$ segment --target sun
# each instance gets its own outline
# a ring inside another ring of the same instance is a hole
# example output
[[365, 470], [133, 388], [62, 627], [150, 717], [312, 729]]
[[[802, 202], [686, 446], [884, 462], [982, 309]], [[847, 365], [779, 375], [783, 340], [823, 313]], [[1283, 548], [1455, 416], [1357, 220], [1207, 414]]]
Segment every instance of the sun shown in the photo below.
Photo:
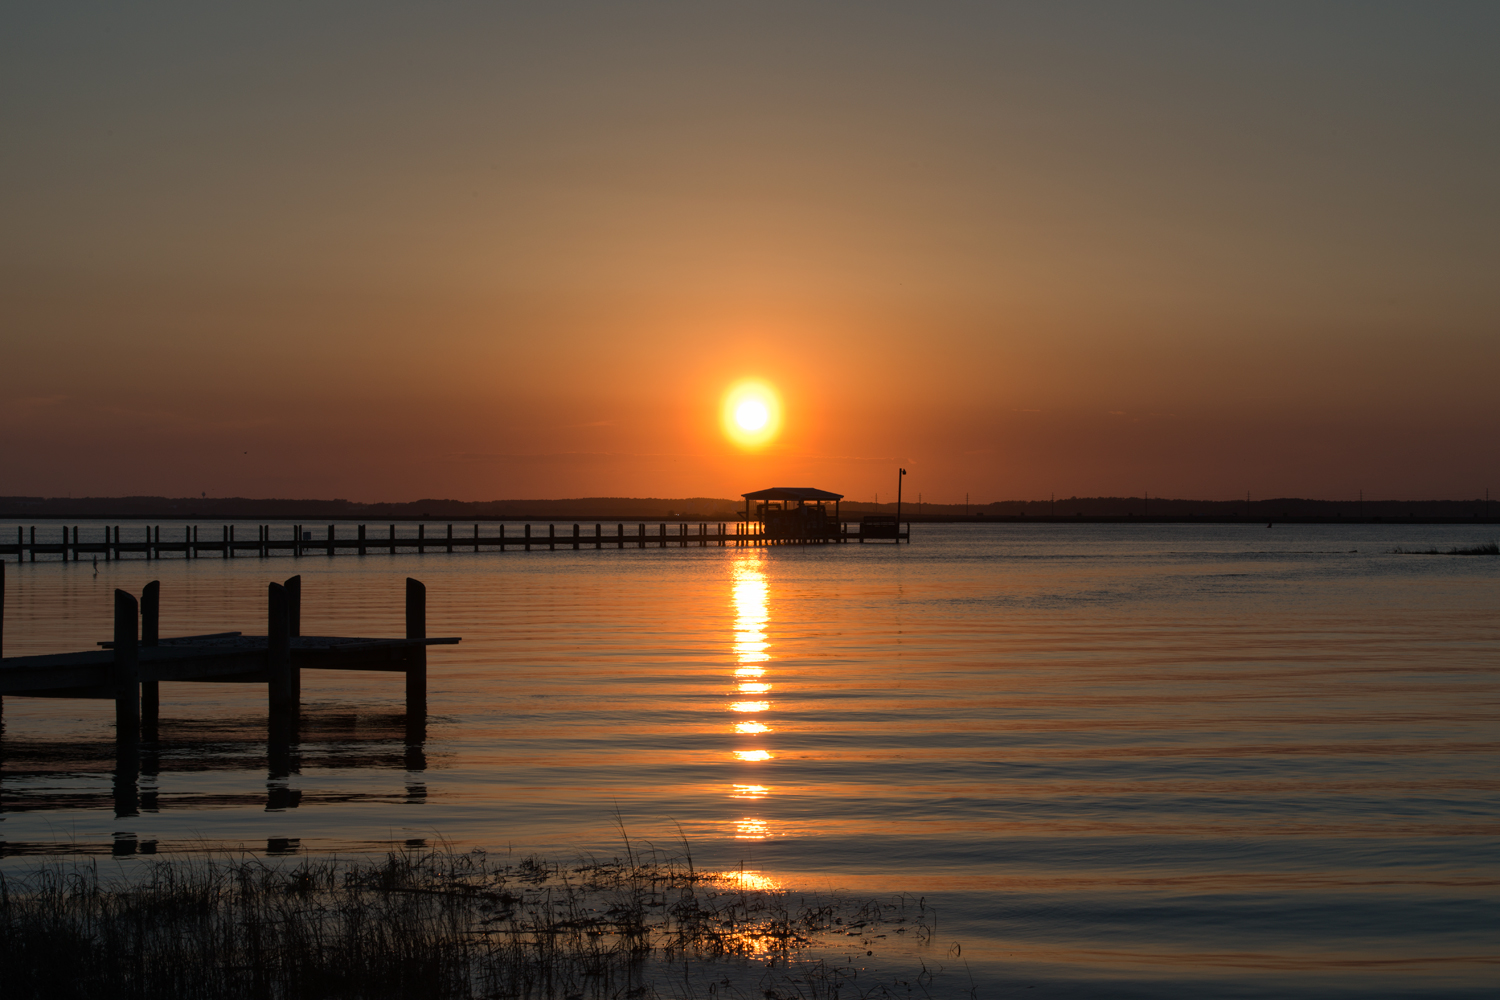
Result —
[[764, 403], [755, 399], [750, 399], [740, 404], [736, 409], [735, 418], [737, 425], [743, 430], [749, 432], [756, 432], [762, 429], [769, 418], [769, 413]]
[[745, 379], [729, 387], [723, 398], [722, 420], [725, 433], [739, 448], [756, 449], [771, 443], [779, 433], [781, 422], [781, 407], [779, 395], [768, 383], [755, 379]]

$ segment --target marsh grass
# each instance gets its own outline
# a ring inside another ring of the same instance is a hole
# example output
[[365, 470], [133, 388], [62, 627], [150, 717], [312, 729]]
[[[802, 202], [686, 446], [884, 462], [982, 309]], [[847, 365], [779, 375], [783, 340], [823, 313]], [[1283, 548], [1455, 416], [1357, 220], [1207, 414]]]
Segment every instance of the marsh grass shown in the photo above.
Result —
[[1396, 548], [1391, 551], [1396, 554], [1461, 555], [1500, 555], [1500, 544], [1493, 541], [1470, 547], [1456, 547], [1441, 551], [1437, 548], [1419, 549]]
[[[410, 851], [373, 861], [320, 859], [285, 865], [250, 859], [195, 857], [142, 863], [129, 875], [103, 875], [96, 864], [55, 864], [0, 878], [0, 971], [6, 997], [106, 1000], [161, 997], [227, 1000], [554, 998], [558, 1000], [698, 996], [841, 998], [909, 993], [910, 981], [874, 980], [866, 969], [866, 946], [892, 933], [911, 943], [931, 939], [932, 911], [919, 902], [804, 897], [761, 887], [736, 873], [700, 873], [684, 860], [644, 857], [563, 866], [534, 857], [500, 863], [479, 852]], [[812, 955], [816, 944], [837, 939], [839, 953], [852, 951], [857, 937], [859, 958], [835, 963]]]

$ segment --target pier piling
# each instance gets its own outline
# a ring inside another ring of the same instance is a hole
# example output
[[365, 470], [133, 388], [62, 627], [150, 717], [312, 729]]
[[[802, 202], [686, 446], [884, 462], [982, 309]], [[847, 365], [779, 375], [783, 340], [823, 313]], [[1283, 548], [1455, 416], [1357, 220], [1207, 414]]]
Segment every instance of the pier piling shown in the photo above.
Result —
[[[407, 722], [409, 730], [420, 721], [425, 725], [426, 707], [426, 675], [427, 657], [425, 645], [408, 649], [409, 660], [406, 669], [406, 702]], [[425, 585], [417, 580], [407, 577], [405, 594], [406, 602], [406, 639], [427, 639]]]
[[279, 734], [290, 730], [297, 711], [293, 693], [288, 596], [285, 586], [272, 582], [268, 586], [267, 653], [266, 659], [269, 715], [272, 731]]
[[[157, 647], [159, 640], [160, 595], [160, 581], [152, 581], [144, 587], [140, 600], [141, 630], [140, 647]], [[154, 680], [140, 682], [140, 709], [144, 734], [149, 739], [156, 739], [159, 717], [159, 682]]]
[[301, 599], [301, 578], [299, 574], [286, 580], [283, 584], [287, 594], [288, 606], [288, 625], [289, 635], [294, 638], [301, 636], [300, 621]]
[[140, 728], [140, 687], [138, 649], [139, 604], [134, 596], [123, 590], [115, 589], [114, 594], [114, 622], [112, 680], [116, 719], [117, 760], [124, 760], [127, 755], [133, 760], [138, 748]]

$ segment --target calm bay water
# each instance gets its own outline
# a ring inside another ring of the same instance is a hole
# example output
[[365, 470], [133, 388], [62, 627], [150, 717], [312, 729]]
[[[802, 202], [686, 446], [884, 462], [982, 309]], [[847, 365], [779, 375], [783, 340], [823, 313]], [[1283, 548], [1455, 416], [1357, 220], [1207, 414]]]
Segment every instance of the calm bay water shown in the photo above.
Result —
[[378, 850], [410, 840], [550, 855], [619, 854], [622, 835], [670, 848], [685, 835], [699, 864], [749, 870], [790, 888], [912, 894], [938, 906], [940, 930], [926, 961], [949, 968], [946, 987], [995, 997], [1028, 987], [1053, 996], [1492, 997], [1500, 978], [1500, 559], [1392, 554], [1391, 548], [1488, 542], [1495, 529], [1415, 526], [916, 526], [914, 545], [474, 553], [103, 563], [7, 565], [6, 655], [82, 649], [110, 635], [110, 591], [163, 581], [162, 634], [264, 630], [265, 583], [302, 574], [304, 634], [400, 635], [404, 576], [428, 584], [430, 635], [463, 635], [464, 642], [429, 651], [431, 724], [422, 746], [405, 744], [400, 675], [304, 672], [305, 727], [294, 774], [267, 777], [263, 689], [232, 684], [163, 685], [161, 743], [146, 769], [141, 816], [116, 818], [112, 806], [112, 713], [108, 702], [6, 698], [0, 824], [7, 867], [23, 867], [45, 853], [175, 852], [227, 847], [270, 853]]

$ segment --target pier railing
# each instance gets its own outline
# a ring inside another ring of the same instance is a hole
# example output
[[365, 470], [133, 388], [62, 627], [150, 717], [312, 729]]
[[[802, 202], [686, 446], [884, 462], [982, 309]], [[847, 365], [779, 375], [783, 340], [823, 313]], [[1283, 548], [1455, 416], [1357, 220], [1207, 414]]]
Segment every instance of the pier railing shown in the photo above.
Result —
[[417, 535], [397, 534], [397, 525], [336, 525], [255, 525], [256, 537], [236, 537], [237, 524], [222, 524], [216, 532], [202, 525], [164, 526], [160, 525], [53, 525], [16, 527], [15, 542], [0, 541], [0, 557], [15, 556], [17, 561], [37, 562], [39, 556], [75, 561], [90, 558], [112, 561], [133, 556], [152, 560], [175, 556], [192, 559], [206, 554], [222, 558], [319, 555], [443, 551], [597, 549], [835, 544], [873, 540], [910, 541], [910, 525], [901, 530], [862, 531], [859, 522], [839, 522], [824, 534], [801, 536], [770, 533], [760, 522], [639, 522], [635, 523], [545, 524], [545, 535], [537, 523], [472, 525], [472, 533], [455, 532], [455, 525], [416, 524]]

